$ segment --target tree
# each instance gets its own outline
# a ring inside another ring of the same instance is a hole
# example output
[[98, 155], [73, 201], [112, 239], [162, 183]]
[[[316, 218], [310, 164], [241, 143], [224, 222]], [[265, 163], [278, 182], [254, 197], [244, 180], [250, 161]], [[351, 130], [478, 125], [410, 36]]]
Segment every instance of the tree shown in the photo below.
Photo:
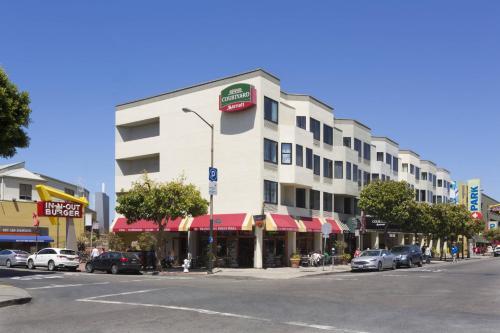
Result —
[[116, 211], [127, 218], [127, 223], [132, 224], [142, 219], [154, 222], [158, 227], [159, 231], [155, 233], [156, 239], [156, 249], [157, 269], [162, 270], [161, 263], [166, 256], [165, 245], [165, 226], [170, 221], [180, 217], [191, 216], [199, 216], [207, 213], [208, 202], [202, 198], [198, 189], [192, 184], [185, 184], [183, 177], [177, 179], [166, 183], [160, 183], [150, 179], [146, 173], [139, 181], [134, 183], [129, 191], [120, 193], [117, 197], [117, 204]]
[[365, 213], [385, 222], [384, 235], [385, 244], [388, 244], [388, 227], [396, 225], [400, 226], [408, 220], [410, 216], [409, 209], [414, 201], [414, 192], [406, 182], [392, 181], [375, 181], [366, 186], [361, 192], [359, 202], [359, 206]]
[[440, 261], [444, 253], [443, 249], [444, 247], [444, 240], [448, 239], [448, 238], [451, 233], [452, 227], [449, 220], [448, 215], [448, 209], [446, 204], [439, 203], [434, 205], [430, 206], [430, 213], [433, 220], [435, 228], [434, 229], [433, 235], [442, 240], [440, 243], [440, 250], [439, 248], [440, 256]]
[[413, 233], [416, 238], [418, 233], [422, 233], [426, 237], [428, 243], [430, 240], [430, 238], [434, 231], [435, 226], [434, 224], [434, 220], [431, 215], [430, 210], [430, 204], [423, 202], [418, 202], [412, 201], [408, 208], [409, 215], [408, 219], [404, 221], [402, 228], [406, 231]]
[[110, 250], [119, 251], [124, 251], [125, 249], [125, 245], [123, 239], [117, 234], [113, 233], [109, 233], [108, 236], [108, 246]]
[[10, 81], [7, 75], [1, 67], [0, 70], [0, 153], [0, 157], [13, 157], [16, 153], [18, 148], [26, 148], [29, 144], [29, 138], [25, 130], [29, 125], [31, 110], [29, 107], [30, 101], [29, 96], [27, 92], [19, 92], [17, 87]]
[[490, 229], [485, 232], [484, 233], [484, 237], [489, 241], [493, 243], [494, 242], [500, 242], [500, 229], [496, 228], [494, 229]]
[[154, 235], [150, 232], [144, 232], [138, 235], [138, 245], [141, 251], [148, 251], [155, 247], [156, 243], [156, 239]]

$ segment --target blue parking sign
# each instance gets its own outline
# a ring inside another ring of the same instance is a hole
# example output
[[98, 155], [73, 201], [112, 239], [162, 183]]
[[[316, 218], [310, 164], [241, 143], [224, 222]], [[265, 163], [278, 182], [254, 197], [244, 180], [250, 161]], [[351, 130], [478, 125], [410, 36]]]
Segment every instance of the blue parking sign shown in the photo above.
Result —
[[209, 169], [209, 181], [217, 181], [218, 175], [217, 168], [211, 167]]

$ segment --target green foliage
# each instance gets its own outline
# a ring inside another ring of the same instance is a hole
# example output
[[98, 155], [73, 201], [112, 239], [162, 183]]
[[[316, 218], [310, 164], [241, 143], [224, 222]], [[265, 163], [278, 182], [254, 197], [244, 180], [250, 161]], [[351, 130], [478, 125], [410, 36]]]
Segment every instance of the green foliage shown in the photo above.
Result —
[[294, 252], [290, 257], [290, 259], [294, 260], [298, 260], [301, 259], [301, 255], [297, 252]]
[[134, 183], [129, 191], [120, 193], [117, 197], [117, 204], [116, 211], [125, 216], [131, 225], [141, 219], [153, 221], [159, 228], [159, 232], [155, 233], [156, 245], [157, 267], [161, 269], [161, 262], [165, 256], [165, 234], [164, 229], [168, 220], [173, 220], [180, 217], [191, 216], [199, 216], [207, 213], [208, 202], [202, 197], [198, 189], [192, 184], [185, 184], [183, 177], [164, 183], [157, 182], [151, 179], [145, 174], [139, 181]]
[[29, 108], [30, 100], [27, 92], [19, 92], [17, 87], [11, 82], [4, 70], [0, 68], [0, 152], [0, 157], [11, 157], [15, 155], [18, 148], [24, 148], [29, 146], [29, 138], [24, 129], [28, 127], [30, 123], [30, 119], [31, 109]]
[[110, 250], [119, 251], [124, 251], [126, 250], [124, 241], [123, 240], [118, 234], [113, 233], [109, 233], [108, 236], [108, 245]]
[[150, 250], [156, 246], [156, 237], [150, 232], [144, 232], [138, 235], [138, 244], [139, 248], [143, 251], [148, 251]]
[[492, 242], [496, 241], [500, 241], [500, 229], [496, 228], [497, 229], [491, 229], [484, 232], [484, 236], [488, 241]]
[[367, 214], [386, 222], [386, 230], [391, 225], [400, 225], [409, 220], [410, 214], [409, 209], [414, 200], [414, 192], [406, 182], [390, 181], [375, 181], [366, 186], [360, 193], [359, 207]]

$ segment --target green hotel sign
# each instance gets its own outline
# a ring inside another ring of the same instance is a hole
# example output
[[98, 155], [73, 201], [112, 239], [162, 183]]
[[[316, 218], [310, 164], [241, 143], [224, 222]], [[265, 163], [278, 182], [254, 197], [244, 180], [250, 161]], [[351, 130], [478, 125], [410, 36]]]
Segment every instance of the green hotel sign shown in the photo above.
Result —
[[256, 104], [256, 89], [251, 85], [243, 83], [239, 83], [230, 86], [222, 90], [219, 99], [219, 110], [223, 112], [232, 112], [244, 110], [253, 106]]

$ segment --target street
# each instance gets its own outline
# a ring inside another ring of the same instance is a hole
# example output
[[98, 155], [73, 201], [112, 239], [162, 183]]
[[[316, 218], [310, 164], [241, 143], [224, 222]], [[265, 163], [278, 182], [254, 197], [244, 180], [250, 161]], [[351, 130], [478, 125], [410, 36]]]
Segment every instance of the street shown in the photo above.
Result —
[[26, 289], [34, 298], [29, 304], [0, 308], [0, 332], [7, 332], [177, 332], [318, 332], [323, 331], [352, 333], [363, 332], [497, 332], [500, 325], [500, 260], [492, 258], [465, 262], [428, 265], [421, 268], [390, 270], [382, 272], [347, 273], [283, 280], [267, 280], [224, 278], [216, 276], [179, 276], [119, 275], [58, 272], [53, 273], [40, 269], [33, 271], [22, 269], [0, 269], [0, 283], [7, 284]]

